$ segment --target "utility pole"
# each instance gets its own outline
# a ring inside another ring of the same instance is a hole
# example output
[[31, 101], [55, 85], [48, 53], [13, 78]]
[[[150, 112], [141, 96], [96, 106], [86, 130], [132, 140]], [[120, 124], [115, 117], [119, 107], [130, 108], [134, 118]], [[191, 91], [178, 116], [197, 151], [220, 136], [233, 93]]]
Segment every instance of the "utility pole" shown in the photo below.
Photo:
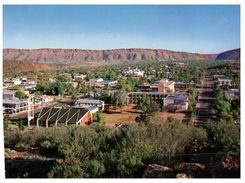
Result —
[[30, 95], [28, 98], [28, 127], [32, 126], [31, 125], [32, 120], [34, 123], [34, 106], [33, 101], [34, 103], [34, 99], [33, 95]]

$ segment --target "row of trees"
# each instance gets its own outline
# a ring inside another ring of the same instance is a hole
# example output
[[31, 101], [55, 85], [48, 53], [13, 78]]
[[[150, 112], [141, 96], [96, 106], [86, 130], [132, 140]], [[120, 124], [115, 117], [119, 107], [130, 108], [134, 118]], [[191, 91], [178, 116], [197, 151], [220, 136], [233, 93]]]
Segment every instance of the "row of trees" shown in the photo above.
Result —
[[237, 120], [240, 116], [240, 99], [234, 99], [236, 100], [229, 99], [222, 88], [216, 84], [215, 86], [214, 84], [214, 93], [216, 100], [214, 107], [215, 112], [217, 116], [220, 120], [223, 119], [233, 120], [233, 121]]

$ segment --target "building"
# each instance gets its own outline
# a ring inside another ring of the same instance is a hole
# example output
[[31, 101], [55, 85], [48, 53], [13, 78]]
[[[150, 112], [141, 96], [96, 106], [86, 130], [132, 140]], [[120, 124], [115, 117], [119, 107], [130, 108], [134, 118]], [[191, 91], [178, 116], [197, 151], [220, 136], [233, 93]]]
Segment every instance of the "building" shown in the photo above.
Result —
[[157, 81], [151, 85], [150, 86], [150, 87], [153, 91], [164, 92], [164, 93], [169, 92], [175, 92], [175, 83], [174, 81], [170, 81], [167, 79], [162, 79], [159, 81]]
[[163, 92], [131, 92], [127, 94], [128, 98], [128, 101], [129, 103], [138, 104], [139, 101], [143, 98], [148, 97], [152, 100], [157, 102], [162, 103], [163, 99], [167, 96], [167, 94]]
[[12, 85], [20, 85], [22, 81], [21, 82], [20, 78], [8, 78], [4, 80], [4, 84], [11, 86]]
[[215, 75], [213, 76], [214, 80], [216, 80], [217, 81], [219, 86], [232, 86], [232, 80], [227, 77], [228, 76], [222, 75]]
[[3, 106], [4, 110], [3, 112], [10, 114], [16, 113], [27, 110], [28, 106], [28, 104], [27, 100], [11, 99], [3, 99]]
[[100, 87], [109, 86], [116, 86], [118, 82], [117, 80], [105, 80], [102, 78], [96, 78], [94, 79], [90, 79], [89, 82], [90, 86]]
[[175, 82], [175, 91], [184, 91], [191, 87], [192, 87], [196, 84], [193, 82]]
[[160, 104], [164, 106], [164, 108], [168, 111], [172, 111], [179, 112], [186, 111], [188, 108], [188, 93], [183, 92], [181, 93], [173, 93], [155, 92], [132, 92], [128, 93], [128, 101], [129, 103], [138, 104], [142, 98], [149, 97], [150, 99], [151, 100]]
[[15, 99], [15, 92], [17, 91], [13, 90], [9, 90], [5, 89], [3, 91], [3, 99]]
[[67, 109], [57, 108], [43, 108], [39, 114], [38, 117], [37, 122], [37, 126], [40, 127], [62, 126], [73, 125], [83, 125], [83, 126], [92, 122], [92, 116], [89, 110], [85, 109], [77, 108], [71, 108]]
[[79, 99], [75, 102], [75, 106], [78, 107], [86, 108], [93, 107], [94, 107], [94, 106], [99, 108], [100, 110], [104, 110], [104, 101], [92, 99]]
[[232, 80], [228, 78], [218, 78], [218, 82], [219, 86], [231, 86], [232, 84]]
[[182, 94], [170, 94], [165, 97], [163, 101], [164, 108], [166, 111], [175, 112], [183, 112], [188, 110], [188, 94], [184, 94], [184, 93]]
[[103, 86], [116, 86], [118, 82], [117, 80], [103, 80]]
[[144, 71], [142, 71], [139, 69], [138, 68], [132, 69], [129, 67], [128, 68], [122, 71], [122, 74], [125, 76], [130, 76], [128, 75], [137, 76], [141, 76], [141, 78], [144, 74]]
[[88, 76], [81, 74], [83, 75], [75, 75], [73, 76], [75, 81], [79, 81], [83, 80]]
[[240, 93], [239, 89], [230, 89], [226, 91], [225, 92], [226, 96], [231, 100], [236, 100], [240, 99]]
[[92, 78], [94, 79], [89, 79], [89, 84], [90, 86], [101, 87], [103, 86], [103, 78]]
[[54, 98], [46, 95], [41, 95], [43, 96], [34, 97], [33, 104], [39, 104], [40, 105], [46, 103], [51, 102], [55, 99]]
[[21, 84], [26, 85], [36, 85], [37, 83], [37, 81], [33, 79], [21, 78]]

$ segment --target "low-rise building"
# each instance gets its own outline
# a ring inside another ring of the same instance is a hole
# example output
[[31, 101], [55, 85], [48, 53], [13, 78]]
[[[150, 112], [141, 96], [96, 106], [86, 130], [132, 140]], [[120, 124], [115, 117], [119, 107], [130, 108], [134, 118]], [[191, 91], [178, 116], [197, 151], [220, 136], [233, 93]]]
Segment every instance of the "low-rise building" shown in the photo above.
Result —
[[103, 86], [116, 86], [118, 82], [117, 80], [104, 80], [103, 82]]
[[17, 91], [13, 90], [9, 90], [5, 89], [3, 91], [3, 99], [15, 99], [15, 92]]
[[28, 106], [28, 104], [27, 100], [11, 99], [3, 99], [3, 102], [4, 112], [10, 114], [16, 113], [27, 110]]
[[37, 126], [40, 127], [40, 126], [44, 127], [59, 126], [65, 125], [63, 126], [72, 125], [83, 125], [83, 126], [92, 122], [92, 117], [91, 113], [88, 109], [74, 108], [62, 109], [64, 108], [51, 108], [47, 107], [42, 109], [38, 116], [37, 122]]
[[77, 74], [73, 76], [73, 77], [75, 81], [79, 81], [84, 80], [87, 76], [83, 74], [79, 75]]
[[230, 100], [235, 100], [240, 99], [240, 93], [239, 89], [230, 89], [226, 91], [225, 92], [225, 93]]
[[149, 97], [150, 99], [151, 100], [160, 104], [164, 106], [164, 108], [168, 111], [174, 111], [179, 112], [186, 111], [188, 108], [188, 93], [184, 92], [180, 93], [174, 93], [156, 92], [129, 92], [127, 96], [128, 96], [128, 101], [129, 103], [138, 104], [141, 100], [143, 98]]
[[170, 81], [167, 79], [162, 79], [158, 81], [157, 81], [151, 85], [150, 84], [150, 88], [154, 91], [163, 92], [165, 93], [166, 92], [175, 92], [175, 83], [174, 81]]
[[100, 110], [104, 110], [104, 101], [92, 99], [79, 99], [75, 102], [75, 106], [85, 108], [94, 107], [94, 106], [99, 108]]
[[134, 104], [138, 104], [142, 98], [149, 97], [151, 100], [161, 103], [163, 100], [167, 95], [166, 93], [162, 92], [129, 92], [127, 95], [128, 98], [128, 102]]
[[170, 94], [166, 96], [163, 101], [164, 108], [166, 111], [177, 112], [183, 112], [188, 110], [188, 94]]
[[130, 67], [122, 71], [122, 74], [125, 76], [133, 75], [134, 76], [141, 76], [141, 78], [144, 74], [144, 71], [142, 71], [139, 69], [138, 68], [132, 69]]
[[22, 81], [21, 82], [20, 78], [6, 78], [4, 81], [4, 83], [11, 86], [12, 85], [20, 85]]
[[90, 79], [89, 82], [90, 86], [100, 87], [109, 86], [116, 86], [118, 82], [117, 80], [105, 80], [102, 78], [96, 78], [94, 79]]
[[232, 80], [228, 78], [218, 78], [218, 82], [219, 86], [232, 86]]
[[39, 104], [39, 105], [47, 103], [54, 101], [54, 98], [46, 95], [41, 95], [43, 96], [34, 97], [33, 103], [35, 104]]

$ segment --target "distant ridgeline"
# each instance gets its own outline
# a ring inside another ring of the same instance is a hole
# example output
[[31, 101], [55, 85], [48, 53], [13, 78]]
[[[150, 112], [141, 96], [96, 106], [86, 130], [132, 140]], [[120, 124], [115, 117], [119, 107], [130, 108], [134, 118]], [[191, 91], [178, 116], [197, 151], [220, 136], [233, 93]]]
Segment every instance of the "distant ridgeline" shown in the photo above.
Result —
[[88, 62], [109, 61], [113, 62], [128, 61], [153, 61], [151, 60], [160, 61], [172, 61], [195, 60], [204, 60], [215, 59], [217, 56], [217, 54], [203, 54], [184, 52], [180, 52], [162, 49], [139, 49], [135, 48], [131, 49], [122, 49], [100, 50], [93, 50], [71, 49], [48, 49], [3, 49], [3, 57], [4, 61], [29, 61], [38, 63], [53, 64], [62, 64], [79, 63]]

